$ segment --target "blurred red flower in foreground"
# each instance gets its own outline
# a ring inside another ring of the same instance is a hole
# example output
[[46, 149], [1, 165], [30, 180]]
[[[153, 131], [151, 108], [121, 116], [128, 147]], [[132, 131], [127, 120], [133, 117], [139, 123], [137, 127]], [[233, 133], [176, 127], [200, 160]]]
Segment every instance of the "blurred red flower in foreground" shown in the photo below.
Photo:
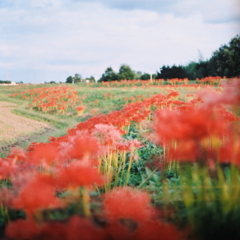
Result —
[[61, 206], [61, 201], [55, 195], [55, 180], [52, 176], [43, 174], [37, 174], [27, 183], [24, 186], [20, 191], [20, 192], [16, 199], [13, 199], [13, 206], [17, 209], [24, 209], [28, 215], [32, 214], [34, 211], [43, 209], [52, 208], [58, 207]]
[[150, 199], [147, 193], [128, 187], [121, 188], [114, 188], [111, 192], [106, 194], [104, 198], [104, 207], [107, 217], [111, 220], [116, 221], [120, 219], [130, 219], [138, 221], [146, 220], [151, 219], [154, 215], [154, 211], [150, 204]]
[[27, 240], [27, 239], [31, 240], [36, 238], [35, 237], [40, 233], [40, 228], [38, 227], [36, 222], [31, 218], [31, 219], [26, 220], [20, 219], [16, 221], [12, 222], [9, 223], [6, 228], [5, 233], [9, 240], [10, 239]]
[[62, 188], [68, 187], [72, 187], [75, 188], [80, 186], [89, 187], [94, 185], [95, 183], [97, 186], [101, 186], [105, 183], [106, 179], [104, 176], [99, 173], [98, 169], [91, 165], [84, 163], [78, 162], [74, 162], [76, 163], [73, 163], [68, 166], [64, 166], [60, 168], [58, 174], [56, 178], [57, 184]]

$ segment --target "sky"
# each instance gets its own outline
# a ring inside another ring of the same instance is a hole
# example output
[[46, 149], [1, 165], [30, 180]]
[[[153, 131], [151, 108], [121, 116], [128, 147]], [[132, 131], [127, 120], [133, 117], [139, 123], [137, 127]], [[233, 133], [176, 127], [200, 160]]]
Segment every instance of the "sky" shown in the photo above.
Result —
[[78, 73], [84, 78], [93, 76], [98, 80], [107, 68], [111, 66], [117, 73], [121, 64], [127, 64], [135, 71], [150, 73], [155, 73], [164, 65], [185, 65], [191, 61], [198, 61], [201, 57], [205, 60], [209, 59], [214, 51], [224, 44], [228, 44], [231, 39], [240, 34], [240, 0], [210, 0], [206, 1], [200, 0], [0, 0], [0, 80], [8, 80], [27, 83], [41, 83], [53, 81], [58, 82], [65, 82], [67, 77]]

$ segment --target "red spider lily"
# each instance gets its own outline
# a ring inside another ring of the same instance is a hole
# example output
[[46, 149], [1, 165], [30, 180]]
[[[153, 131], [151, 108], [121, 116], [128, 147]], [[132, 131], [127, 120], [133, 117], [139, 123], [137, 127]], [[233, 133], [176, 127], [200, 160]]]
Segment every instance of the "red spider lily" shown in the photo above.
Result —
[[139, 191], [135, 189], [128, 187], [124, 187], [122, 188], [114, 188], [111, 192], [106, 194], [104, 198], [104, 207], [106, 214], [107, 218], [112, 221], [117, 221], [121, 219], [131, 219], [137, 221], [145, 221], [151, 219], [154, 215], [154, 211], [150, 204], [150, 199], [147, 193]]
[[167, 99], [172, 99], [170, 98], [178, 97], [180, 95], [179, 92], [175, 91], [171, 91], [167, 96]]
[[140, 147], [141, 145], [139, 141], [135, 139], [136, 140], [127, 140], [123, 138], [122, 139], [121, 132], [115, 127], [110, 125], [102, 124], [97, 124], [93, 130], [92, 129], [92, 134], [98, 138], [101, 144], [101, 145], [105, 146], [105, 153], [109, 153], [110, 151], [114, 151], [118, 150], [123, 151], [131, 151], [131, 149], [135, 148], [135, 149]]
[[213, 76], [215, 77], [210, 76], [208, 77], [202, 78], [200, 81], [200, 83], [220, 83], [222, 79], [222, 77], [218, 76]]
[[21, 172], [27, 171], [33, 167], [33, 163], [29, 161], [27, 154], [23, 149], [17, 147], [13, 147], [15, 148], [12, 148], [10, 154], [5, 158], [0, 159], [0, 179], [13, 179], [11, 178], [17, 175]]
[[107, 148], [114, 149], [116, 148], [116, 144], [121, 141], [122, 141], [122, 137], [120, 131], [115, 127], [111, 125], [103, 124], [96, 124], [92, 132], [92, 134], [98, 138], [101, 144], [107, 147]]
[[129, 152], [134, 149], [137, 149], [143, 146], [142, 145], [137, 139], [133, 139], [135, 140], [130, 140], [125, 142], [121, 142], [116, 145], [116, 149], [118, 149], [120, 151], [124, 151]]
[[239, 79], [235, 78], [237, 79], [233, 79], [230, 83], [226, 84], [223, 85], [223, 90], [222, 94], [218, 93], [215, 91], [210, 90], [206, 91], [203, 91], [199, 93], [200, 98], [202, 99], [208, 104], [212, 105], [212, 106], [220, 104], [225, 104], [235, 106], [240, 104], [240, 83]]
[[78, 239], [85, 240], [93, 240], [95, 239], [104, 240], [108, 239], [104, 230], [96, 226], [88, 219], [81, 218], [76, 216], [74, 216], [69, 220], [67, 224], [67, 228], [66, 239], [69, 240], [80, 240]]
[[78, 115], [81, 115], [84, 111], [86, 107], [84, 106], [79, 106], [74, 108], [76, 109]]
[[31, 150], [27, 154], [28, 157], [31, 162], [37, 165], [46, 166], [47, 166], [51, 165], [55, 163], [61, 158], [60, 154], [60, 150], [58, 144], [52, 143], [38, 143], [40, 144], [35, 144]]
[[17, 166], [16, 161], [13, 161], [6, 158], [1, 158], [0, 161], [0, 180], [12, 178], [11, 177], [15, 175], [17, 171]]
[[239, 105], [240, 103], [240, 79], [238, 78], [234, 78], [229, 85], [224, 85], [224, 89], [223, 94], [221, 98], [221, 101], [226, 104], [237, 105]]
[[50, 175], [38, 174], [33, 177], [29, 182], [24, 185], [20, 191], [19, 195], [14, 199], [13, 200], [13, 206], [17, 209], [24, 209], [29, 216], [37, 210], [52, 208], [58, 207], [62, 205], [60, 200], [55, 196], [55, 179], [51, 176]]
[[65, 113], [65, 112], [67, 108], [68, 107], [64, 105], [60, 105], [60, 107], [59, 105], [57, 109], [59, 113]]
[[8, 158], [11, 158], [18, 161], [25, 161], [27, 159], [27, 155], [25, 151], [22, 149], [18, 147], [14, 147], [11, 149], [10, 156], [9, 154]]
[[95, 157], [99, 155], [101, 150], [100, 147], [100, 145], [97, 139], [89, 134], [88, 132], [84, 131], [78, 131], [76, 135], [70, 139], [69, 145], [65, 147], [67, 147], [66, 151], [66, 155], [68, 158], [69, 159], [81, 159], [85, 157]]
[[169, 146], [167, 146], [167, 158], [169, 161], [173, 160], [184, 161], [189, 160], [187, 161], [195, 162], [198, 157], [200, 157], [201, 153], [200, 155], [201, 151], [200, 146], [198, 147], [195, 141], [189, 140], [187, 141], [177, 142], [176, 145], [177, 143], [176, 147], [171, 145]]
[[225, 119], [226, 121], [230, 122], [239, 121], [240, 119], [239, 117], [228, 111], [222, 106], [218, 106], [217, 110], [218, 110], [219, 115]]
[[35, 107], [39, 110], [45, 112], [43, 113], [51, 112], [51, 113], [55, 112], [64, 113], [69, 106], [75, 104], [78, 98], [77, 96], [77, 92], [76, 92], [70, 87], [58, 86], [56, 87], [46, 88], [30, 89], [30, 90], [10, 95], [11, 97], [15, 97], [19, 96], [22, 98], [33, 101], [31, 102], [29, 106], [31, 107]]
[[21, 240], [32, 239], [36, 239], [36, 238], [40, 233], [40, 228], [32, 218], [26, 220], [20, 219], [16, 221], [12, 222], [10, 222], [7, 226], [5, 232], [6, 237], [9, 239], [17, 239]]
[[178, 229], [177, 230], [176, 226], [158, 221], [148, 221], [139, 226], [139, 227], [136, 231], [134, 240], [177, 240], [184, 239], [182, 235]]
[[101, 186], [106, 182], [106, 178], [102, 175], [99, 172], [97, 168], [95, 168], [91, 165], [79, 162], [74, 162], [76, 163], [73, 163], [68, 166], [61, 167], [58, 172], [56, 180], [58, 184], [59, 187], [64, 188], [71, 187], [76, 188], [80, 186], [88, 187], [92, 187], [94, 185]]
[[208, 161], [209, 158], [217, 160], [217, 153], [221, 145], [224, 144], [224, 139], [231, 133], [230, 124], [219, 112], [209, 107], [193, 108], [194, 107], [182, 110], [177, 109], [173, 111], [165, 110], [159, 111], [157, 115], [156, 132], [159, 138], [159, 142], [167, 146], [167, 155], [169, 160], [178, 160], [185, 161], [183, 160], [193, 161], [196, 159]]
[[136, 222], [131, 220], [123, 220], [120, 222], [112, 222], [106, 227], [107, 237], [108, 235], [109, 239], [120, 240], [124, 239], [125, 240], [135, 240], [135, 228], [138, 226]]
[[68, 240], [67, 235], [68, 228], [65, 222], [61, 223], [62, 222], [57, 222], [53, 221], [55, 222], [50, 222], [42, 224], [41, 224], [40, 228], [40, 232], [36, 237], [36, 239], [53, 240]]
[[178, 140], [182, 141], [190, 139], [195, 141], [196, 140], [200, 140], [206, 137], [213, 135], [222, 136], [226, 131], [226, 122], [219, 121], [219, 117], [212, 109], [208, 108], [189, 108], [190, 111], [181, 111], [177, 110], [173, 111], [167, 110], [161, 110], [156, 114], [157, 118], [156, 131], [161, 138], [164, 143], [168, 143], [174, 140], [178, 141]]
[[223, 163], [230, 163], [239, 167], [240, 169], [240, 136], [238, 135], [237, 134], [237, 139], [231, 138], [226, 144], [220, 148], [219, 153], [219, 161]]
[[152, 98], [148, 98], [143, 101], [144, 102], [139, 103], [129, 104], [120, 111], [113, 111], [107, 115], [106, 116], [100, 115], [99, 115], [77, 125], [77, 129], [70, 129], [68, 132], [71, 135], [75, 135], [78, 128], [80, 130], [88, 130], [91, 132], [95, 127], [95, 125], [99, 124], [103, 124], [112, 125], [116, 127], [120, 130], [123, 135], [125, 132], [123, 128], [129, 126], [131, 122], [131, 121], [135, 120], [139, 122], [149, 117], [150, 112], [148, 109], [153, 104], [161, 106], [163, 105], [163, 100], [166, 98], [162, 95], [158, 94]]
[[171, 239], [178, 240], [183, 239], [175, 226], [168, 224], [162, 223], [156, 219], [156, 215], [155, 211], [149, 206], [150, 200], [147, 194], [128, 187], [119, 189], [114, 189], [111, 193], [106, 194], [104, 202], [104, 206], [107, 218], [110, 220], [107, 230], [108, 234], [112, 236], [113, 239], [135, 239], [144, 240], [151, 239], [149, 240], [162, 239]]
[[91, 113], [94, 115], [96, 115], [98, 112], [98, 110], [96, 109], [91, 109]]
[[171, 103], [175, 105], [180, 106], [185, 104], [186, 103], [178, 100], [172, 100], [172, 102]]
[[15, 159], [14, 155], [12, 155], [5, 158], [0, 159], [0, 179], [11, 179], [17, 175], [21, 172], [27, 171], [33, 167], [33, 164], [31, 163], [27, 160], [23, 160], [19, 161], [17, 157]]
[[11, 206], [12, 204], [12, 200], [16, 197], [15, 193], [8, 188], [4, 187], [1, 187], [0, 190], [0, 199], [1, 209], [3, 205], [4, 206]]
[[86, 240], [93, 240], [95, 239], [104, 240], [108, 239], [106, 232], [102, 229], [96, 226], [88, 219], [82, 218], [75, 216], [66, 222], [61, 223], [57, 222], [51, 222], [38, 225], [32, 219], [28, 220], [18, 220], [14, 222], [9, 223], [6, 229], [6, 236], [10, 239], [23, 239], [21, 240], [30, 239], [59, 240], [79, 240], [77, 239]]

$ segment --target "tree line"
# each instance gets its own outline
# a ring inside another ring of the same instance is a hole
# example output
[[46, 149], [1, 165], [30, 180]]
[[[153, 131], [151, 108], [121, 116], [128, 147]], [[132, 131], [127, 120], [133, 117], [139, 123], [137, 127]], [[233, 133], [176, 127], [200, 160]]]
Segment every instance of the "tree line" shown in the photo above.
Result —
[[89, 82], [94, 82], [96, 81], [94, 77], [92, 76], [88, 78], [82, 78], [81, 74], [76, 73], [74, 76], [70, 76], [66, 79], [66, 83], [74, 83]]
[[143, 73], [140, 71], [134, 72], [136, 71], [132, 70], [130, 66], [125, 64], [124, 64], [122, 65], [121, 65], [118, 72], [116, 72], [111, 68], [113, 67], [108, 67], [102, 75], [100, 79], [98, 80], [101, 82], [113, 81], [120, 80], [130, 80], [137, 79], [144, 80], [148, 80], [152, 78], [155, 79], [157, 75], [155, 74], [152, 75], [152, 76], [148, 73]]
[[[152, 77], [150, 74], [146, 73], [142, 73], [141, 71], [137, 71], [137, 72], [131, 69], [132, 68], [128, 65], [125, 64], [121, 65], [118, 72], [115, 72], [112, 67], [108, 67], [102, 75], [98, 81], [99, 82], [115, 81], [120, 80], [131, 80], [136, 79], [147, 80], [151, 79], [151, 76], [154, 80], [156, 78], [157, 74], [152, 74]], [[79, 74], [75, 74], [74, 76], [70, 76], [66, 79], [66, 83], [71, 83], [90, 82], [94, 82], [97, 80], [92, 76], [89, 78], [83, 79], [81, 75]]]
[[[229, 78], [233, 77], [240, 76], [240, 36], [238, 35], [230, 40], [229, 44], [225, 44], [221, 46], [218, 50], [214, 51], [212, 55], [209, 60], [203, 60], [201, 57], [198, 62], [192, 61], [185, 65], [162, 66], [159, 71], [156, 71], [156, 74], [143, 73], [140, 71], [136, 71], [132, 70], [130, 66], [125, 64], [121, 65], [118, 72], [115, 72], [112, 67], [108, 67], [102, 75], [98, 81], [100, 82], [104, 82], [120, 80], [129, 80], [138, 79], [142, 80], [157, 79], [187, 78], [191, 80], [199, 79], [210, 76], [218, 76], [223, 77], [225, 76]], [[69, 76], [66, 80], [67, 83], [92, 81], [91, 82], [95, 81], [94, 76], [83, 80], [80, 74], [75, 74], [74, 77]]]
[[11, 82], [12, 81], [4, 80], [0, 80], [0, 84], [10, 84]]
[[218, 50], [214, 51], [210, 59], [205, 61], [201, 59], [197, 62], [192, 61], [184, 66], [178, 66], [174, 65], [170, 67], [165, 65], [161, 67], [159, 72], [157, 72], [157, 79], [185, 78], [191, 79], [202, 78], [210, 76], [219, 76], [223, 77], [225, 76], [229, 78], [233, 77], [240, 76], [240, 36], [238, 35], [232, 39], [228, 44], [221, 46]]

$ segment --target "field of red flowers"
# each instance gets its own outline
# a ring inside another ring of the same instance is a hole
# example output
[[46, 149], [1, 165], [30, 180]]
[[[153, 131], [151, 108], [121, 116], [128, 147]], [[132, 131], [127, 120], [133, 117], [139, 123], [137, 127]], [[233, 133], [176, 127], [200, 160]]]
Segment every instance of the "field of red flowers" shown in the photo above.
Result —
[[[67, 134], [59, 137], [50, 137], [47, 143], [32, 142], [27, 149], [13, 148], [8, 156], [0, 159], [0, 237], [5, 240], [26, 239], [67, 239], [71, 240], [80, 239], [87, 240], [98, 239], [171, 240], [240, 239], [240, 127], [239, 123], [240, 107], [240, 79], [234, 78], [221, 85], [216, 86], [216, 78], [213, 84], [205, 83], [212, 80], [207, 78], [198, 84], [191, 85], [185, 80], [179, 83], [175, 80], [168, 86], [153, 82], [148, 85], [137, 81], [135, 85], [122, 82], [123, 86], [115, 83], [111, 86], [104, 84], [100, 86], [90, 85], [85, 87], [94, 92], [96, 88], [107, 89], [111, 87], [124, 89], [130, 87], [132, 92], [136, 90], [136, 95], [116, 99], [123, 105], [106, 113], [95, 114], [69, 129]], [[105, 106], [102, 101], [114, 102], [114, 93], [106, 91], [99, 99], [81, 95], [76, 87], [61, 86], [36, 88], [12, 94], [11, 98], [23, 98], [29, 102], [28, 108], [45, 113], [64, 115], [72, 111], [77, 116], [87, 110], [92, 112], [98, 106]], [[150, 94], [137, 94], [138, 88], [150, 90], [155, 92]]]

